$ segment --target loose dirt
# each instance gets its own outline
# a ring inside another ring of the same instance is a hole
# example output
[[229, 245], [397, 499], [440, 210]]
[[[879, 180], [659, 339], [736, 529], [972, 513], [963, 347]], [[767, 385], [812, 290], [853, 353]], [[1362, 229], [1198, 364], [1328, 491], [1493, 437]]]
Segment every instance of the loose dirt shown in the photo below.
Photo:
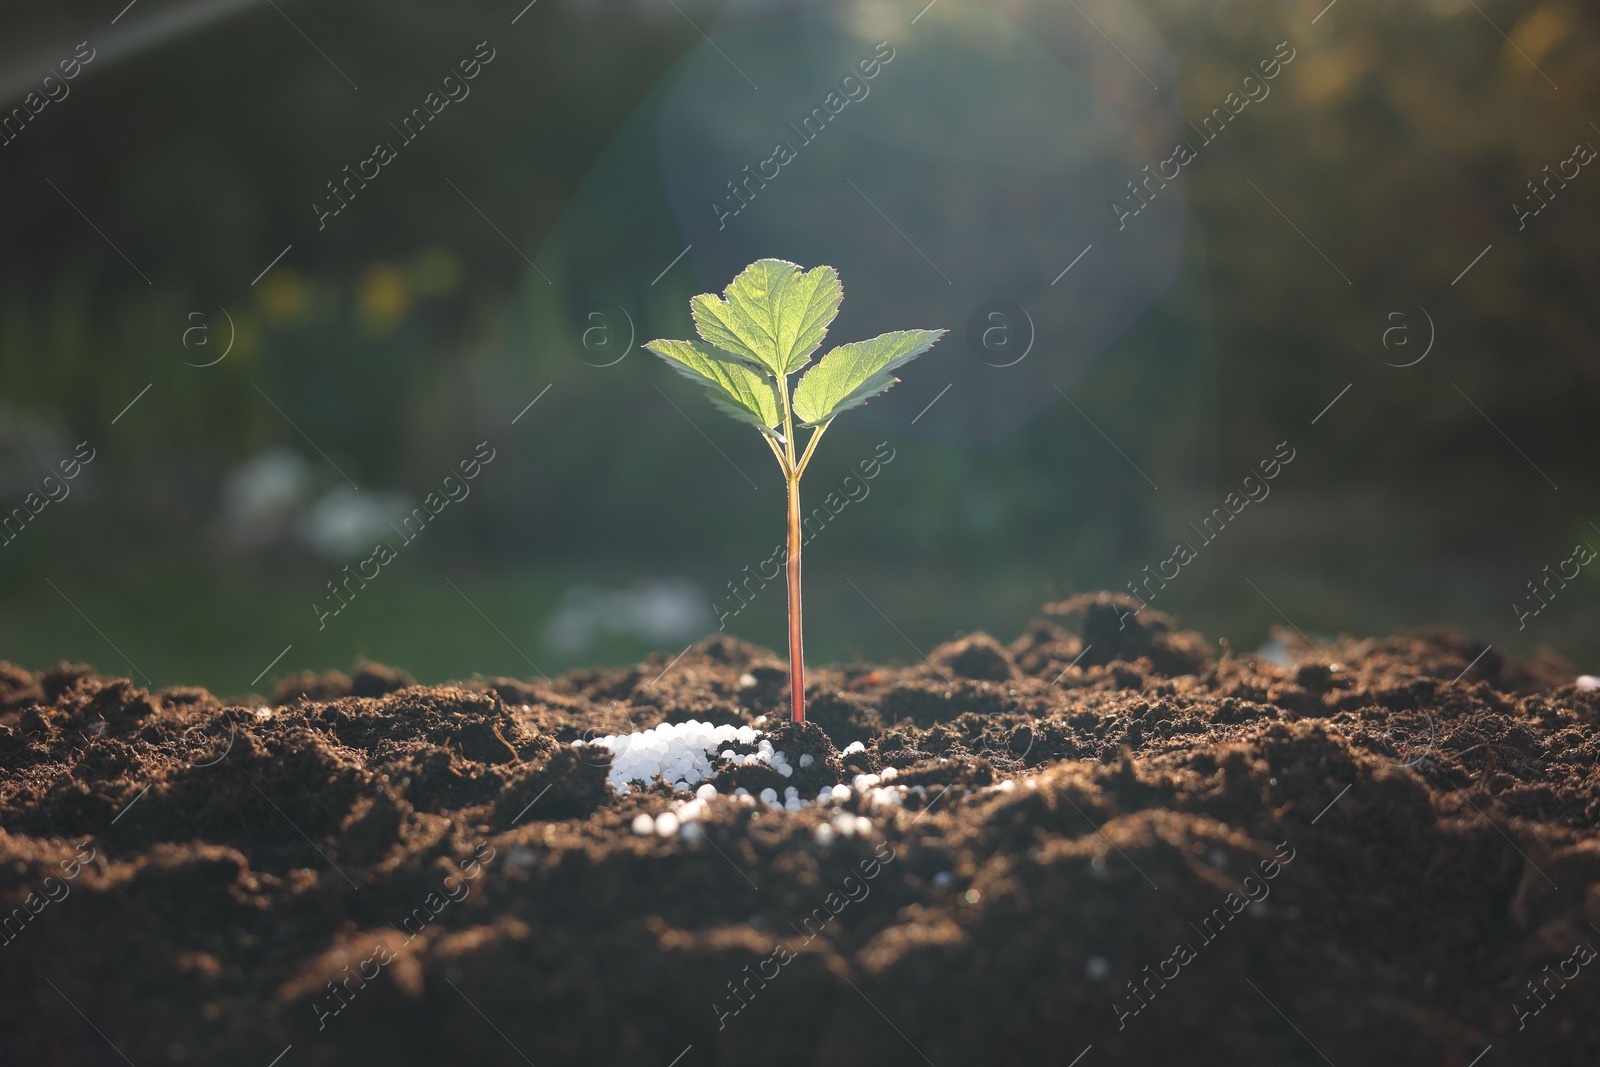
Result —
[[[682, 657], [531, 682], [496, 678], [425, 687], [386, 667], [291, 680], [272, 698], [227, 702], [196, 688], [149, 692], [78, 666], [37, 674], [0, 664], [0, 1064], [569, 1064], [936, 1064], [1592, 1064], [1600, 1062], [1600, 770], [1600, 692], [1579, 690], [1564, 663], [1505, 659], [1485, 642], [1441, 630], [1297, 649], [1288, 666], [1230, 654], [1105, 595], [1057, 604], [1008, 647], [978, 633], [937, 649], [926, 663], [812, 669], [806, 727], [782, 725], [787, 673], [772, 652], [713, 636]], [[777, 749], [815, 759], [789, 779], [754, 765], [718, 777], [719, 789], [819, 788], [895, 767], [904, 803], [870, 808], [863, 797], [792, 813], [716, 799], [692, 837], [635, 834], [633, 819], [681, 804], [662, 786], [617, 797], [606, 783], [606, 751], [572, 741], [688, 720], [768, 726]], [[845, 810], [871, 820], [870, 832], [819, 843], [817, 828]]]

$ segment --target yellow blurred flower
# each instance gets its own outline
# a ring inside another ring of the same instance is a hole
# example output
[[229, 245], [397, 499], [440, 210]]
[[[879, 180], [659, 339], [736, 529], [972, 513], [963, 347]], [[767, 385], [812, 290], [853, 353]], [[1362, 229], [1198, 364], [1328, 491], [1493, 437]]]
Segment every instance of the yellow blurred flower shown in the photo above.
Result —
[[462, 267], [456, 255], [447, 248], [435, 247], [422, 250], [413, 260], [409, 274], [410, 283], [419, 296], [436, 297], [448, 295], [461, 285]]
[[404, 317], [411, 303], [411, 290], [405, 275], [392, 264], [378, 263], [367, 267], [359, 286], [358, 300], [359, 314], [363, 327], [377, 337], [392, 332]]
[[1314, 103], [1335, 102], [1349, 93], [1365, 73], [1370, 61], [1365, 49], [1358, 44], [1353, 43], [1341, 48], [1317, 53], [1307, 57], [1298, 85], [1300, 94]]
[[309, 283], [291, 268], [283, 267], [272, 272], [262, 282], [257, 294], [257, 301], [269, 321], [284, 321], [299, 318], [309, 309], [311, 297], [311, 288]]
[[1545, 3], [1520, 19], [1510, 34], [1511, 41], [1526, 54], [1530, 61], [1536, 63], [1543, 58], [1565, 39], [1573, 26], [1574, 20], [1572, 13], [1564, 5]]

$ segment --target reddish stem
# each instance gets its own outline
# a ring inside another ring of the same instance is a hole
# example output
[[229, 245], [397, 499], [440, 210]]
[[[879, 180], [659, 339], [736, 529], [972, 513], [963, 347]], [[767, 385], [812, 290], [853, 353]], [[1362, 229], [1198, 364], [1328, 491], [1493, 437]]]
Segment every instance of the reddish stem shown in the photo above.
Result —
[[801, 598], [801, 529], [799, 479], [798, 475], [787, 479], [788, 497], [788, 545], [787, 568], [789, 644], [792, 719], [796, 724], [804, 721], [804, 677]]

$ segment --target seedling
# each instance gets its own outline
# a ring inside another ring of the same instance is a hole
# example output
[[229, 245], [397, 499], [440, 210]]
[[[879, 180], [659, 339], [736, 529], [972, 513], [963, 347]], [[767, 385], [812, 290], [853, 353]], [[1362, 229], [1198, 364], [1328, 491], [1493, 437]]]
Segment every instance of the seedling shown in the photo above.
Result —
[[[889, 373], [928, 350], [945, 330], [904, 330], [834, 347], [809, 367], [790, 391], [790, 377], [806, 368], [837, 314], [843, 295], [838, 272], [828, 265], [805, 271], [790, 262], [766, 258], [750, 265], [724, 289], [723, 297], [708, 293], [691, 298], [691, 309], [701, 340], [655, 340], [644, 346], [686, 377], [704, 386], [717, 409], [758, 429], [783, 471], [787, 490], [787, 582], [792, 721], [804, 722], [804, 682], [801, 592], [801, 517], [799, 483], [820, 440], [835, 417], [884, 392], [899, 380]], [[803, 452], [796, 454], [796, 426], [811, 431]]]

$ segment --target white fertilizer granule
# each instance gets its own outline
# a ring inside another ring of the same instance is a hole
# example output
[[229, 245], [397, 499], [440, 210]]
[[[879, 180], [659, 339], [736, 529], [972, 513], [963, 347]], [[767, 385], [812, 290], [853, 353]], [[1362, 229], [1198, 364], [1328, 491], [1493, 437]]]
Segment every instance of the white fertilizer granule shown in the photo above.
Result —
[[[719, 758], [735, 765], [765, 764], [787, 779], [795, 773], [784, 752], [777, 751], [755, 726], [717, 726], [692, 720], [677, 724], [663, 724], [643, 732], [573, 742], [573, 747], [600, 746], [613, 753], [608, 779], [617, 795], [631, 794], [635, 785], [648, 786], [658, 779], [691, 796], [676, 802], [671, 810], [654, 815], [638, 814], [631, 823], [634, 834], [695, 841], [704, 834], [699, 824], [715, 802], [758, 807], [774, 812], [797, 813], [815, 807], [841, 806], [855, 799], [867, 812], [903, 807], [908, 791], [926, 796], [925, 787], [890, 784], [899, 772], [890, 766], [877, 774], [854, 774], [849, 784], [824, 785], [813, 801], [802, 798], [797, 787], [763, 788], [757, 796], [742, 787], [722, 795], [710, 780], [717, 777], [712, 763]], [[874, 826], [870, 818], [847, 811], [838, 811], [814, 828], [815, 841], [825, 846], [840, 838], [871, 835]], [[813, 766], [816, 760], [807, 753], [798, 762], [803, 769]], [[733, 746], [756, 747], [756, 752], [737, 753]], [[846, 753], [865, 749], [859, 741], [845, 749]], [[1007, 781], [998, 788], [1013, 787]]]
[[[795, 773], [783, 752], [774, 751], [771, 743], [752, 727], [718, 726], [692, 720], [678, 724], [664, 724], [635, 734], [611, 735], [587, 742], [591, 746], [605, 747], [613, 753], [608, 780], [618, 794], [631, 793], [633, 783], [648, 785], [658, 777], [676, 790], [689, 791], [703, 781], [714, 776], [712, 765], [714, 752], [734, 764], [765, 763], [786, 778]], [[756, 753], [738, 754], [729, 744], [757, 745]], [[572, 747], [582, 747], [586, 742], [574, 741]]]

